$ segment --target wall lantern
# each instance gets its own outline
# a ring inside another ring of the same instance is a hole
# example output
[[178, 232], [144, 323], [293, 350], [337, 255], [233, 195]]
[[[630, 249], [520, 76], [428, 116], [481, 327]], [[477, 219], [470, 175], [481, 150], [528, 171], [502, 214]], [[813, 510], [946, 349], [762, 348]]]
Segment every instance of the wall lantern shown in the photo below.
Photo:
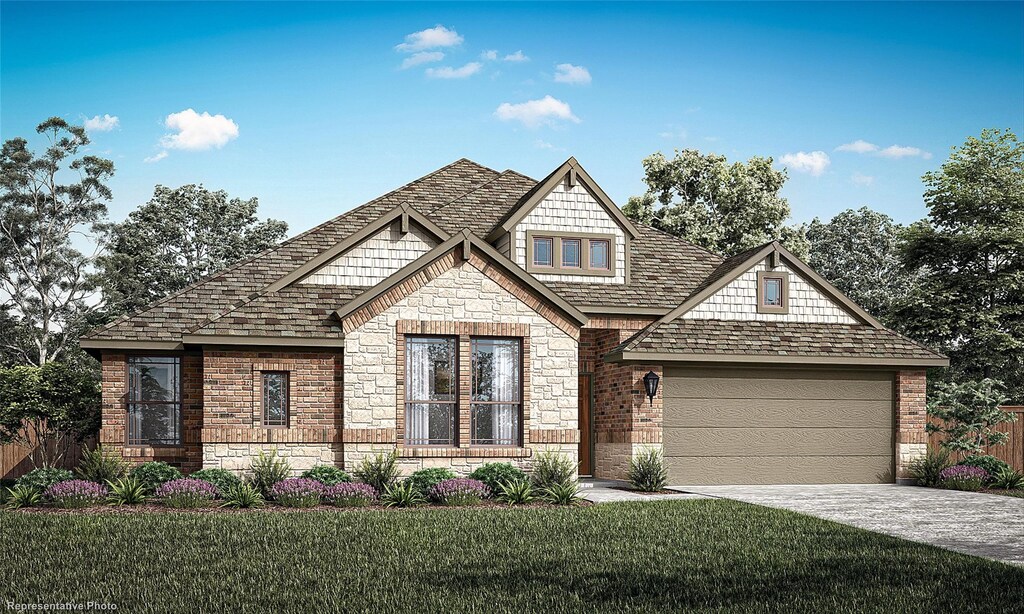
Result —
[[659, 383], [659, 377], [654, 371], [649, 371], [643, 378], [645, 388], [647, 396], [649, 397], [650, 403], [653, 407], [653, 399], [656, 395]]

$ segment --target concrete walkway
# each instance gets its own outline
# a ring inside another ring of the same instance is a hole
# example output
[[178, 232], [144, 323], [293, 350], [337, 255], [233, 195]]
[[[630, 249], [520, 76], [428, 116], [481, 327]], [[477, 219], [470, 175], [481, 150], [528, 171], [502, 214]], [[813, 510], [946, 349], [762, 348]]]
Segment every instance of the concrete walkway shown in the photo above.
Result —
[[789, 510], [964, 553], [1024, 566], [1024, 499], [1004, 496], [908, 486], [884, 485], [789, 485], [785, 486], [671, 486], [672, 489], [706, 496], [732, 499], [744, 502]]
[[703, 495], [686, 493], [659, 494], [646, 494], [628, 490], [629, 484], [624, 481], [610, 480], [584, 479], [579, 482], [581, 494], [585, 499], [595, 503], [601, 503], [627, 501], [676, 500], [703, 499], [709, 498]]

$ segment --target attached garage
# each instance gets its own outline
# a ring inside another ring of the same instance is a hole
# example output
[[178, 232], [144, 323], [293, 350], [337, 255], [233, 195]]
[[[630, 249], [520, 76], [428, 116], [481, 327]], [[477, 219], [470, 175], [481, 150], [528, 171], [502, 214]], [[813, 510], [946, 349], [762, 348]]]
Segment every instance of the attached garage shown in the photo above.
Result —
[[894, 481], [894, 371], [870, 370], [770, 368], [667, 367], [664, 372], [663, 448], [671, 484], [764, 484], [881, 483]]

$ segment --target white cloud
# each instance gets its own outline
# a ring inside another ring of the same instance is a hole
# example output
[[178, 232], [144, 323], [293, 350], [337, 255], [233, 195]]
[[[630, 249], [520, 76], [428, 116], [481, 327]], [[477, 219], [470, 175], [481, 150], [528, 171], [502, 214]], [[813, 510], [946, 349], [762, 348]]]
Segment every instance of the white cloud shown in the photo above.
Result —
[[450, 79], [457, 79], [466, 78], [479, 72], [483, 65], [478, 62], [470, 62], [463, 66], [458, 68], [449, 67], [449, 66], [437, 68], [427, 68], [426, 75], [431, 78]]
[[878, 152], [879, 156], [889, 158], [920, 157], [924, 159], [930, 159], [933, 155], [916, 147], [906, 146], [892, 145]]
[[671, 129], [659, 133], [659, 137], [667, 139], [680, 140], [685, 140], [688, 135], [687, 131], [683, 129]]
[[458, 34], [455, 30], [450, 30], [441, 25], [437, 26], [410, 34], [405, 37], [405, 42], [394, 46], [397, 51], [409, 53], [435, 48], [456, 46], [463, 42], [463, 37]]
[[446, 55], [442, 52], [438, 51], [428, 52], [425, 51], [416, 53], [406, 58], [402, 63], [401, 68], [405, 69], [426, 63], [441, 61]]
[[783, 164], [799, 172], [805, 172], [815, 176], [820, 176], [830, 164], [829, 156], [825, 152], [821, 151], [805, 152], [801, 151], [796, 153], [785, 154], [779, 159]]
[[144, 158], [144, 163], [154, 163], [159, 161], [169, 156], [167, 151], [162, 151], [152, 156]]
[[841, 145], [835, 148], [836, 151], [842, 151], [858, 153], [865, 153], [877, 151], [880, 148], [876, 145], [860, 139]]
[[487, 50], [482, 52], [480, 58], [486, 61], [492, 61], [497, 59], [498, 52], [495, 50]]
[[183, 111], [168, 115], [165, 121], [166, 127], [178, 133], [165, 135], [160, 142], [161, 146], [168, 149], [175, 149], [197, 151], [222, 147], [230, 141], [238, 137], [239, 132], [238, 125], [232, 120], [220, 114], [212, 115], [206, 112], [199, 114], [190, 108]]
[[524, 62], [529, 60], [529, 57], [524, 54], [521, 50], [517, 50], [517, 51], [511, 54], [506, 55], [503, 60], [507, 62]]
[[568, 63], [564, 63], [556, 66], [556, 71], [554, 81], [571, 84], [590, 84], [592, 79], [588, 70], [584, 67], [575, 65]]
[[851, 182], [857, 185], [862, 186], [868, 187], [873, 185], [875, 178], [872, 176], [865, 175], [859, 172], [855, 172], [851, 177]]
[[94, 131], [103, 132], [110, 131], [118, 127], [119, 127], [119, 118], [105, 113], [102, 117], [98, 115], [91, 118], [86, 119], [84, 126], [87, 131]]
[[547, 95], [543, 98], [515, 104], [503, 103], [496, 109], [495, 116], [502, 121], [518, 121], [528, 128], [535, 128], [543, 124], [551, 124], [558, 120], [564, 120], [579, 124], [580, 120], [572, 112], [569, 104]]

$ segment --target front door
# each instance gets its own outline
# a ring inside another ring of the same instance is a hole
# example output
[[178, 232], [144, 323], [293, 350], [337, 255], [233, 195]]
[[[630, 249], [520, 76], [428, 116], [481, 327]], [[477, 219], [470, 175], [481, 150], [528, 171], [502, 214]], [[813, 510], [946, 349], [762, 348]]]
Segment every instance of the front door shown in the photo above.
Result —
[[579, 455], [579, 475], [584, 476], [593, 476], [592, 408], [592, 374], [580, 374], [579, 379], [579, 406], [578, 425], [580, 432]]

